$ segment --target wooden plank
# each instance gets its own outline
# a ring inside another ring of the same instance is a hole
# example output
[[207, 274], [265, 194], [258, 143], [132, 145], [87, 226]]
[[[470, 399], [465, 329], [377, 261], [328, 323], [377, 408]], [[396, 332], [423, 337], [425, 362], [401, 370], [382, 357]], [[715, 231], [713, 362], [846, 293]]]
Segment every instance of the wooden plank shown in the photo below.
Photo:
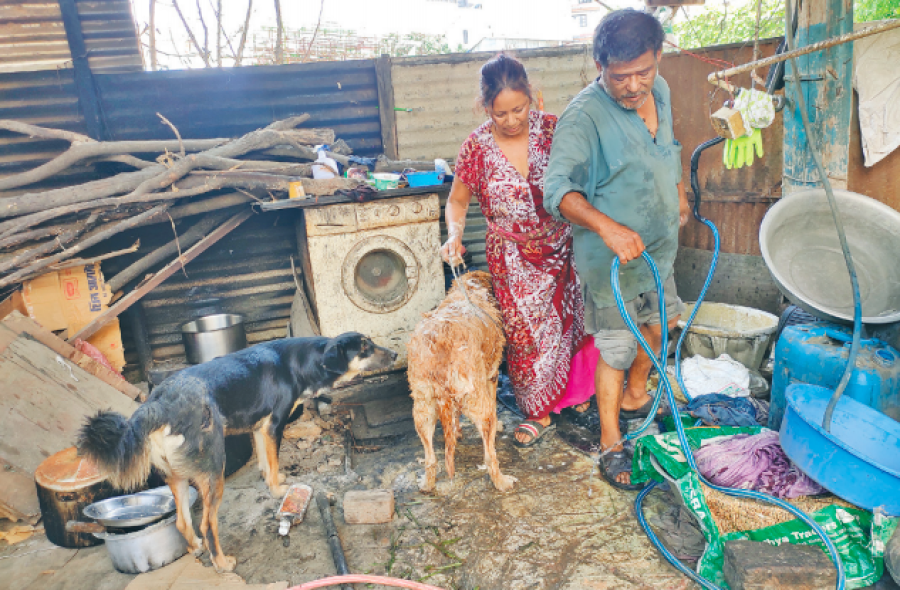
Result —
[[[25, 486], [22, 478], [30, 477], [44, 459], [61, 450], [73, 446], [85, 418], [101, 410], [113, 410], [128, 416], [138, 407], [136, 403], [27, 334], [20, 334], [0, 355], [0, 382], [3, 386], [0, 396], [0, 464], [5, 472], [18, 474], [14, 481], [4, 481], [4, 492], [0, 497], [0, 513], [33, 516], [36, 490], [33, 485]], [[15, 489], [6, 489], [6, 483]]]
[[391, 160], [399, 159], [398, 137], [396, 125], [396, 116], [391, 73], [391, 58], [387, 55], [383, 55], [376, 60], [376, 81], [378, 93], [383, 152], [386, 157]]
[[42, 344], [65, 359], [70, 361], [101, 381], [122, 393], [132, 400], [136, 400], [143, 393], [139, 389], [125, 380], [122, 376], [99, 363], [89, 356], [81, 352], [33, 320], [18, 312], [12, 312], [0, 322], [0, 353], [5, 349], [4, 343], [11, 342], [20, 335], [26, 336]]
[[253, 214], [249, 209], [236, 214], [189, 249], [183, 255], [167, 265], [148, 280], [140, 285], [86, 325], [67, 340], [72, 343], [76, 338], [87, 339], [107, 323], [111, 321], [185, 265], [203, 252], [237, 227]]

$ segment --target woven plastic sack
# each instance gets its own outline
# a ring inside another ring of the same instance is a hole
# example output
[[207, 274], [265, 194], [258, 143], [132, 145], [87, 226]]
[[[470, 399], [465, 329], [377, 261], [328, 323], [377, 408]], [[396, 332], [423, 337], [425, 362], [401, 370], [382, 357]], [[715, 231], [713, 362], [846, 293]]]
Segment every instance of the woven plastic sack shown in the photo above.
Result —
[[[638, 439], [635, 450], [632, 479], [633, 484], [651, 480], [666, 481], [676, 489], [685, 506], [695, 518], [707, 541], [707, 547], [698, 564], [697, 570], [699, 574], [723, 588], [728, 588], [723, 572], [724, 544], [728, 540], [741, 539], [768, 542], [775, 545], [785, 542], [816, 545], [824, 550], [824, 545], [810, 527], [796, 519], [766, 527], [723, 534], [708, 503], [703, 486], [684, 458], [677, 433], [669, 432], [664, 434]], [[900, 520], [848, 507], [844, 505], [830, 505], [814, 512], [810, 515], [824, 529], [835, 545], [841, 558], [847, 580], [846, 589], [857, 589], [875, 584], [883, 576], [885, 547]], [[762, 428], [717, 427], [698, 427], [684, 430], [692, 449], [714, 442], [716, 438], [742, 433], [757, 435]], [[757, 505], [753, 500], [746, 500], [746, 506]]]

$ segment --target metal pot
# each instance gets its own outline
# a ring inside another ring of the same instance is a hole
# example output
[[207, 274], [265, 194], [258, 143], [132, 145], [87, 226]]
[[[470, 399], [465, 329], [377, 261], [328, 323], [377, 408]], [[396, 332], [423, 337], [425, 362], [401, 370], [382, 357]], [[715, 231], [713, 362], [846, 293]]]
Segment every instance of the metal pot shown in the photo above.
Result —
[[183, 341], [188, 362], [192, 364], [200, 364], [242, 349], [247, 346], [245, 330], [242, 316], [235, 314], [219, 314], [202, 317], [185, 324], [181, 327]]
[[118, 572], [138, 574], [160, 568], [174, 561], [187, 553], [187, 543], [175, 525], [177, 515], [172, 515], [167, 519], [132, 533], [122, 534], [106, 532], [94, 533], [95, 537], [105, 542], [112, 564]]

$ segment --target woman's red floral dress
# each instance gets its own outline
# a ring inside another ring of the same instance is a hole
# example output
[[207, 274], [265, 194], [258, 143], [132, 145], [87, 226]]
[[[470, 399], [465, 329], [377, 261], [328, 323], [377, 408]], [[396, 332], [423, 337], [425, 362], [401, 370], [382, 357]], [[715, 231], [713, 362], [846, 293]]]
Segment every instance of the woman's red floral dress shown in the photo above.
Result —
[[488, 224], [486, 239], [486, 254], [495, 292], [502, 312], [508, 344], [507, 365], [518, 405], [531, 418], [544, 418], [555, 408], [565, 392], [572, 354], [583, 338], [583, 303], [572, 251], [571, 227], [551, 217], [543, 207], [543, 175], [548, 162], [553, 135], [557, 120], [553, 115], [532, 111], [529, 116], [529, 176], [525, 179], [507, 159], [493, 138], [490, 120], [472, 133], [462, 145], [455, 169], [456, 176], [476, 195]]

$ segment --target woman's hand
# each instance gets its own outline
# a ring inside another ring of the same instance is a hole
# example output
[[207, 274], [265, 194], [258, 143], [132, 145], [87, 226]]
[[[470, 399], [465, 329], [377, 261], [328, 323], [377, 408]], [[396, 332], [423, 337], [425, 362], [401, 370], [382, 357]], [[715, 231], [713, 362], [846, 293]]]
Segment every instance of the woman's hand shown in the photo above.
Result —
[[461, 235], [451, 235], [441, 248], [440, 252], [443, 260], [453, 266], [459, 265], [462, 261], [462, 256], [465, 254], [466, 250], [462, 243], [462, 239]]

